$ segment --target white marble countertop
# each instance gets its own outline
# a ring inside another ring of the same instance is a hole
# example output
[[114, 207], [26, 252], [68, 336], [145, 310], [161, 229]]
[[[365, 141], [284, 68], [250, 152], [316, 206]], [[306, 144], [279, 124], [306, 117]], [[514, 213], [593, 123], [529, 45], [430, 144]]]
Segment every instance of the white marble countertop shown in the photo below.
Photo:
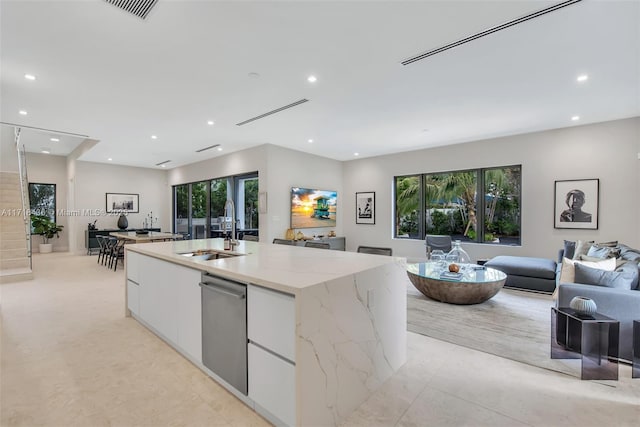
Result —
[[[208, 239], [132, 244], [125, 245], [125, 249], [224, 277], [241, 281], [252, 283], [296, 295], [300, 290], [335, 279], [391, 263], [406, 263], [404, 258], [311, 248], [244, 241], [240, 241], [233, 251], [223, 251], [224, 240], [220, 238]], [[210, 249], [243, 256], [212, 260], [192, 259], [179, 254], [201, 249]]]

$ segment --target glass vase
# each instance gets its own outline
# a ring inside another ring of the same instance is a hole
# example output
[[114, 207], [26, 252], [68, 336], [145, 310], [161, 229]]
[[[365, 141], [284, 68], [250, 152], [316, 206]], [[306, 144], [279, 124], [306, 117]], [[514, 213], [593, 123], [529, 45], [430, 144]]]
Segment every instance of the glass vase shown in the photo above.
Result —
[[465, 250], [461, 248], [460, 240], [455, 240], [452, 245], [452, 249], [447, 255], [447, 260], [450, 260], [459, 264], [467, 263], [471, 263], [471, 259]]

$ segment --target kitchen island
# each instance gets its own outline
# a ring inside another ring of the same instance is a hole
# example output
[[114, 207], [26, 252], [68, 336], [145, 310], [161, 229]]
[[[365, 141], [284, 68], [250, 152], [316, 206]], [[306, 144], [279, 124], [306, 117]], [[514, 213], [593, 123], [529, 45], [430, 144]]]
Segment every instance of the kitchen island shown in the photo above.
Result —
[[[127, 312], [155, 333], [244, 402], [275, 424], [304, 426], [337, 425], [362, 403], [406, 361], [406, 262], [400, 258], [242, 241], [230, 251], [223, 251], [223, 239], [198, 240], [126, 245]], [[203, 364], [203, 311], [205, 290], [199, 285], [205, 276], [246, 284], [247, 373], [248, 393], [240, 390]], [[222, 253], [224, 258], [204, 259], [201, 253]]]

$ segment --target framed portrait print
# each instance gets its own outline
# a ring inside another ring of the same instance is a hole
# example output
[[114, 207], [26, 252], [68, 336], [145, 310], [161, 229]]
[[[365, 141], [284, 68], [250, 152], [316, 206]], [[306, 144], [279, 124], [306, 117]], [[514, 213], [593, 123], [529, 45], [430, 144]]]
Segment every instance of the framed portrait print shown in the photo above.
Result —
[[375, 192], [356, 192], [356, 224], [375, 224]]
[[106, 193], [106, 213], [139, 213], [139, 194], [110, 193]]
[[560, 229], [598, 229], [599, 197], [599, 179], [582, 179], [580, 180], [567, 180], [555, 181], [554, 202], [554, 227]]

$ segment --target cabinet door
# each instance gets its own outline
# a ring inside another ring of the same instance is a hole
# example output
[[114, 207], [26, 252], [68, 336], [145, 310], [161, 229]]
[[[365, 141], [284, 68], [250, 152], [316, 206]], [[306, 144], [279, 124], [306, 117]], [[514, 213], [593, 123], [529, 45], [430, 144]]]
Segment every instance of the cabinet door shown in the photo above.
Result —
[[175, 282], [178, 286], [178, 340], [177, 344], [195, 360], [202, 363], [202, 341], [201, 290], [199, 284], [202, 275], [199, 271], [179, 266], [172, 266], [177, 267], [172, 274], [175, 275]]
[[249, 340], [254, 342], [290, 360], [295, 362], [295, 301], [293, 296], [253, 285], [249, 285], [247, 291], [247, 330]]
[[137, 315], [139, 314], [139, 285], [131, 280], [127, 280], [127, 306], [129, 310], [133, 313]]
[[127, 275], [127, 279], [139, 284], [140, 283], [139, 270], [139, 266], [141, 255], [135, 252], [130, 251], [126, 251], [126, 258], [125, 263]]
[[139, 264], [140, 292], [140, 317], [151, 326], [166, 338], [174, 343], [177, 343], [177, 329], [178, 285], [172, 282], [168, 274], [168, 269], [169, 263], [146, 256], [141, 255]]
[[281, 420], [287, 425], [294, 426], [296, 422], [295, 405], [295, 366], [288, 362], [250, 343], [248, 347], [248, 393], [250, 398]]

